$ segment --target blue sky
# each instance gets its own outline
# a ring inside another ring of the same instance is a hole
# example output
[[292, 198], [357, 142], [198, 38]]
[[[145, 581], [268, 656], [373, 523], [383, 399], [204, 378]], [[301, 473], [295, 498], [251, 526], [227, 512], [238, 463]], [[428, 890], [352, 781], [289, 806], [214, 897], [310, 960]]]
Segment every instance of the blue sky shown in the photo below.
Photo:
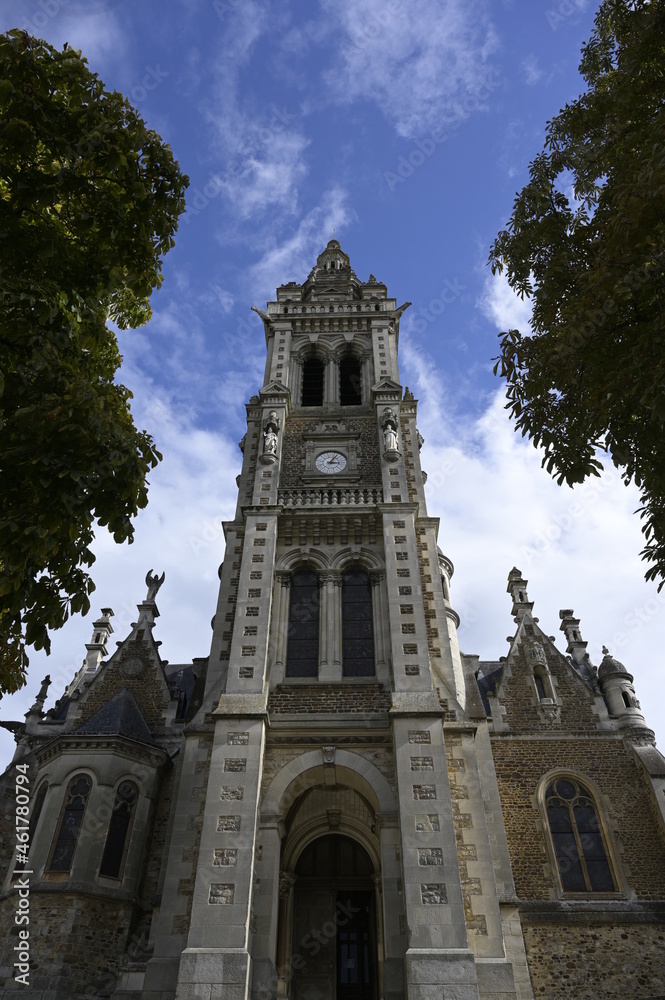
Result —
[[[115, 640], [123, 638], [145, 593], [146, 570], [166, 571], [156, 632], [163, 656], [175, 663], [208, 654], [223, 546], [220, 520], [232, 518], [247, 399], [261, 387], [264, 352], [262, 323], [249, 309], [274, 297], [275, 285], [305, 278], [327, 241], [336, 235], [363, 281], [373, 272], [399, 301], [413, 302], [401, 323], [401, 379], [418, 397], [430, 515], [441, 518], [439, 544], [456, 566], [451, 598], [459, 613], [461, 649], [491, 659], [505, 654], [513, 627], [505, 580], [513, 565], [523, 570], [544, 631], [559, 638], [559, 608], [574, 608], [594, 663], [599, 664], [603, 643], [632, 671], [647, 719], [665, 744], [665, 713], [660, 695], [665, 598], [644, 582], [636, 491], [624, 488], [615, 471], [574, 491], [554, 485], [532, 446], [515, 435], [506, 416], [501, 383], [491, 374], [499, 330], [528, 324], [529, 309], [488, 273], [487, 252], [544, 141], [545, 122], [582, 89], [577, 69], [581, 45], [590, 34], [595, 8], [588, 0], [309, 0], [140, 0], [25, 0], [13, 2], [0, 3], [1, 30], [18, 25], [56, 45], [80, 48], [109, 88], [122, 91], [169, 144], [191, 181], [187, 204], [148, 327], [120, 335], [123, 381], [133, 390], [135, 421], [153, 434], [165, 458], [151, 477], [150, 505], [138, 520], [136, 543], [118, 547], [99, 531], [92, 612], [53, 636], [53, 655], [32, 654], [29, 688], [3, 702], [2, 718], [22, 718], [47, 671], [52, 676], [51, 705], [81, 663], [99, 608], [114, 607]], [[12, 739], [1, 734], [0, 762], [12, 753]]]

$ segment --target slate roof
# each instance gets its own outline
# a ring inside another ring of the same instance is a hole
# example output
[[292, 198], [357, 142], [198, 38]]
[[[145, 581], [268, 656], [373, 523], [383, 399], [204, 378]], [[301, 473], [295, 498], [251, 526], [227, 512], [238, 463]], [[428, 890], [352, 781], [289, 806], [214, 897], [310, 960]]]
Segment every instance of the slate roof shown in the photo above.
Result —
[[154, 744], [151, 733], [139, 708], [130, 690], [124, 688], [117, 693], [90, 718], [75, 731], [79, 734], [110, 734], [123, 736], [146, 743]]

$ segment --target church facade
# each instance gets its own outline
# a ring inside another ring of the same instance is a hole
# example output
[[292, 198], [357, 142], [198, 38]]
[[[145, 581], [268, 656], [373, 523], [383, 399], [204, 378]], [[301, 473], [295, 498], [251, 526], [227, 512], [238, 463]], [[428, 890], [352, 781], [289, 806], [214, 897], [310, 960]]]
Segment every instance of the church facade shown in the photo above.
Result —
[[[360, 282], [338, 242], [331, 240], [304, 283], [289, 282], [260, 315], [267, 349], [264, 386], [249, 400], [236, 514], [224, 527], [226, 544], [209, 656], [173, 665], [160, 656], [157, 598], [163, 579], [149, 572], [135, 623], [109, 656], [113, 612], [106, 607], [95, 622], [82, 667], [57, 705], [46, 712], [47, 682], [23, 722], [5, 723], [17, 736], [16, 758], [2, 777], [2, 860], [0, 997], [40, 1000], [496, 1000], [665, 998], [665, 764], [637, 701], [631, 673], [608, 653], [597, 668], [591, 664], [573, 610], [561, 610], [562, 649], [541, 630], [519, 569], [508, 574], [508, 605], [514, 625], [507, 656], [488, 662], [460, 651], [451, 592], [452, 563], [437, 545], [439, 521], [426, 511], [416, 400], [399, 382], [398, 345], [402, 307], [373, 276]], [[29, 787], [30, 810], [17, 812]]]

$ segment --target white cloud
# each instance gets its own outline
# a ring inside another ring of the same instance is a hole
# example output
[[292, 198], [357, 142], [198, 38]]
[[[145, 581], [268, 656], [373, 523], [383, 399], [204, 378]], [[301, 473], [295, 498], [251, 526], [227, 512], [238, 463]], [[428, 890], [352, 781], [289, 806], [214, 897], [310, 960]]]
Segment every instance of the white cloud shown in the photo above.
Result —
[[361, 99], [375, 101], [401, 137], [414, 137], [468, 115], [464, 102], [478, 94], [481, 102], [487, 98], [487, 85], [483, 91], [480, 85], [487, 83], [488, 58], [499, 46], [483, 0], [421, 0], [416, 12], [403, 0], [395, 0], [387, 4], [382, 0], [324, 0], [325, 13], [342, 31], [336, 63], [325, 75], [325, 83], [330, 94], [343, 103]]
[[[295, 132], [274, 133], [248, 156], [244, 159], [240, 173], [230, 176], [219, 175], [219, 190], [242, 220], [263, 212], [270, 207], [278, 205], [293, 213], [297, 208], [298, 184], [308, 172], [302, 156], [309, 143], [301, 133]], [[247, 119], [243, 124], [248, 132], [252, 129]]]
[[430, 515], [442, 518], [438, 544], [456, 566], [452, 587], [452, 604], [461, 616], [460, 645], [465, 652], [496, 660], [508, 651], [504, 638], [515, 631], [506, 590], [507, 574], [516, 565], [529, 581], [529, 596], [546, 634], [555, 635], [559, 649], [565, 650], [558, 614], [561, 608], [574, 608], [593, 663], [600, 664], [603, 643], [635, 676], [635, 684], [649, 723], [665, 740], [665, 711], [661, 707], [662, 667], [653, 652], [661, 647], [665, 612], [665, 593], [658, 595], [654, 585], [644, 582], [645, 565], [638, 556], [643, 544], [638, 516], [634, 513], [640, 502], [636, 488], [625, 488], [614, 468], [574, 489], [558, 486], [541, 467], [539, 453], [514, 431], [506, 413], [502, 394], [497, 392], [474, 423], [456, 412], [456, 390], [426, 355], [406, 338], [401, 344], [402, 378], [420, 399], [418, 423], [425, 440], [421, 459], [429, 477], [426, 490]]
[[276, 286], [290, 280], [302, 281], [308, 273], [321, 250], [333, 236], [334, 230], [338, 233], [352, 219], [352, 212], [349, 206], [346, 192], [341, 187], [335, 187], [322, 195], [319, 205], [312, 209], [301, 219], [295, 232], [289, 237], [278, 242], [262, 233], [262, 244], [272, 243], [263, 253], [259, 261], [250, 269], [248, 277], [254, 300], [264, 297], [273, 299]]
[[[19, 693], [2, 698], [2, 720], [21, 720], [35, 697], [41, 680], [48, 672], [52, 680], [47, 708], [52, 705], [81, 664], [94, 622], [103, 606], [113, 607], [115, 633], [109, 647], [109, 654], [115, 650], [114, 640], [123, 640], [136, 616], [136, 604], [145, 597], [144, 579], [148, 568], [167, 575], [157, 601], [161, 615], [157, 622], [154, 637], [163, 642], [161, 654], [172, 662], [191, 661], [192, 656], [205, 656], [209, 653], [211, 618], [215, 610], [218, 583], [217, 568], [224, 555], [224, 540], [221, 521], [233, 519], [236, 499], [235, 476], [239, 473], [242, 457], [235, 439], [224, 433], [200, 430], [171, 405], [162, 388], [158, 391], [134, 372], [130, 378], [136, 390], [137, 422], [154, 432], [165, 458], [150, 475], [149, 505], [136, 519], [135, 541], [130, 545], [116, 545], [105, 529], [99, 529], [93, 549], [98, 559], [90, 571], [98, 589], [91, 595], [91, 611], [85, 618], [73, 617], [61, 631], [52, 634], [53, 652], [48, 658], [42, 651], [30, 653], [29, 685]], [[5, 731], [0, 729], [0, 771], [13, 752], [13, 741]]]
[[500, 332], [518, 328], [522, 333], [527, 333], [529, 329], [532, 311], [530, 300], [526, 298], [522, 299], [510, 287], [505, 275], [490, 275], [486, 279], [482, 293], [477, 303], [484, 315], [494, 323]]
[[206, 110], [207, 118], [213, 129], [213, 151], [222, 158], [222, 166], [212, 171], [207, 187], [215, 195], [221, 194], [233, 212], [243, 221], [279, 207], [289, 215], [297, 211], [299, 183], [308, 171], [303, 157], [309, 141], [294, 123], [297, 116], [292, 109], [253, 104], [246, 89], [241, 89], [239, 79], [242, 72], [249, 62], [254, 48], [271, 24], [266, 11], [252, 0], [244, 0], [225, 19], [216, 66], [213, 97]]
[[543, 71], [539, 68], [537, 56], [530, 55], [521, 62], [521, 68], [524, 74], [527, 85], [532, 86], [539, 82], [543, 75]]

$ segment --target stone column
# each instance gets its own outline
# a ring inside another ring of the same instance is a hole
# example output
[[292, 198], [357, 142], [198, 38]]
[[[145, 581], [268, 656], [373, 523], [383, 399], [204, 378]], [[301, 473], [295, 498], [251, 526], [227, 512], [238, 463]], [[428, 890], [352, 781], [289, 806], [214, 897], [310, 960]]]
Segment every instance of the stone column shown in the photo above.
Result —
[[407, 993], [409, 1000], [423, 1000], [427, 997], [464, 996], [464, 1000], [478, 1000], [478, 985], [474, 957], [468, 946], [449, 781], [443, 739], [440, 709], [435, 694], [396, 695], [393, 719], [399, 802], [405, 913], [409, 945], [405, 958]]
[[363, 404], [366, 405], [371, 397], [372, 373], [372, 353], [366, 353], [361, 359], [361, 395]]
[[325, 682], [335, 682], [341, 680], [341, 661], [339, 653], [339, 627], [336, 620], [340, 617], [337, 606], [339, 599], [339, 589], [341, 585], [341, 574], [337, 572], [326, 572], [319, 575], [320, 595], [320, 645], [319, 680]]
[[339, 404], [339, 361], [336, 357], [330, 356], [326, 359], [324, 393], [324, 403]]
[[406, 923], [404, 913], [404, 892], [402, 874], [399, 826], [397, 815], [384, 815], [378, 816], [381, 859], [382, 892], [377, 901], [382, 907], [383, 941], [384, 952], [383, 963], [384, 1000], [404, 1000], [404, 957], [406, 949]]
[[258, 887], [255, 891], [253, 910], [255, 929], [252, 939], [252, 952], [253, 966], [252, 989], [256, 996], [275, 996], [278, 985], [278, 941], [280, 870], [281, 843], [285, 830], [281, 816], [266, 816], [261, 819], [260, 825], [257, 867]]
[[271, 686], [280, 683], [284, 679], [286, 658], [288, 649], [288, 626], [290, 601], [289, 601], [292, 578], [291, 574], [287, 572], [277, 572], [275, 578], [273, 639], [274, 645], [274, 659], [272, 669]]
[[289, 936], [289, 931], [292, 922], [293, 888], [297, 877], [293, 872], [280, 871], [279, 876], [279, 905], [277, 955], [276, 963], [278, 972], [278, 997], [287, 997], [289, 993], [291, 974]]
[[329, 603], [331, 611], [330, 624], [332, 639], [332, 665], [335, 672], [334, 679], [341, 681], [342, 677], [342, 573], [330, 574], [332, 581], [332, 586]]
[[384, 630], [387, 619], [387, 611], [385, 604], [383, 583], [385, 579], [385, 572], [374, 570], [370, 572], [372, 590], [373, 625], [376, 661], [376, 677], [388, 682], [386, 667], [386, 639]]
[[299, 405], [302, 397], [303, 373], [303, 362], [301, 358], [293, 355], [290, 360], [290, 365], [289, 384], [291, 391], [291, 400], [294, 405]]
[[181, 957], [175, 1000], [190, 1000], [194, 997], [210, 1000], [216, 995], [241, 999], [248, 996], [252, 973], [249, 946], [249, 933], [252, 895], [257, 859], [258, 801], [262, 775], [265, 738], [265, 701], [260, 695], [223, 695], [216, 713], [216, 725], [206, 795], [187, 946]]

